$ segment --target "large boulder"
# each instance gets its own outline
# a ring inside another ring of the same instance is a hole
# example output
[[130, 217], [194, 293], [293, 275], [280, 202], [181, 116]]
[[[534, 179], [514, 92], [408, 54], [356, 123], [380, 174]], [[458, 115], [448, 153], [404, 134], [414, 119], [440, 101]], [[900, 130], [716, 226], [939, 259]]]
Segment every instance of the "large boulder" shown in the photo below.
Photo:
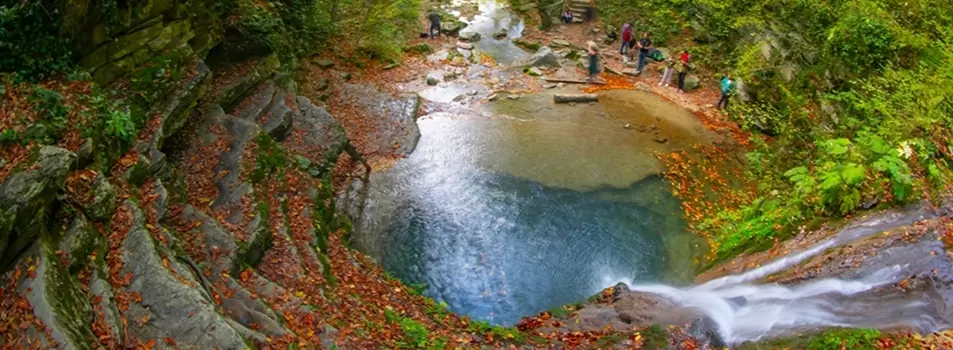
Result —
[[344, 151], [348, 143], [348, 139], [344, 129], [325, 108], [316, 106], [307, 97], [297, 96], [297, 103], [300, 110], [300, 115], [296, 116], [296, 129], [300, 131], [305, 141], [312, 145], [321, 145], [319, 149], [309, 148], [301, 148], [297, 142], [286, 142], [286, 146], [300, 154], [306, 154], [315, 159], [323, 159], [331, 163], [335, 160], [340, 153]]
[[684, 91], [689, 91], [694, 90], [700, 87], [700, 80], [697, 76], [693, 75], [689, 75], [685, 77], [684, 86], [683, 85]]
[[464, 42], [476, 42], [480, 40], [481, 39], [481, 35], [477, 32], [473, 31], [464, 31], [459, 34], [459, 39]]
[[83, 209], [86, 214], [91, 220], [100, 222], [108, 220], [112, 215], [116, 208], [117, 198], [117, 191], [114, 186], [110, 183], [104, 174], [99, 173], [93, 181], [92, 186], [92, 197], [91, 202], [86, 205]]
[[[25, 273], [17, 283], [18, 292], [29, 301], [33, 314], [49, 331], [49, 337], [62, 349], [92, 349], [97, 340], [91, 329], [89, 321], [92, 317], [92, 309], [75, 275], [70, 274], [66, 266], [61, 263], [61, 259], [57, 254], [57, 247], [47, 236], [35, 242], [22, 261], [24, 265], [34, 265], [31, 267], [21, 266], [20, 270], [35, 269], [32, 277]], [[51, 343], [44, 347], [54, 347]]]
[[244, 349], [246, 345], [241, 333], [218, 312], [207, 293], [199, 289], [201, 285], [190, 268], [178, 262], [172, 252], [158, 247], [145, 224], [145, 217], [139, 208], [130, 201], [126, 201], [121, 209], [132, 216], [132, 224], [120, 247], [121, 257], [124, 263], [121, 273], [132, 276], [131, 282], [124, 288], [124, 292], [141, 294], [141, 302], [131, 302], [124, 315], [129, 320], [137, 320], [126, 324], [130, 333], [140, 339], [154, 339], [160, 342], [168, 338], [178, 344], [186, 344], [200, 348]]
[[462, 29], [467, 27], [467, 23], [462, 21], [454, 20], [441, 23], [441, 30], [440, 28], [441, 33], [449, 35], [455, 35], [459, 33]]
[[187, 121], [199, 99], [204, 93], [209, 83], [212, 73], [202, 60], [193, 60], [187, 68], [190, 73], [187, 78], [177, 83], [162, 101], [158, 101], [147, 114], [158, 119], [157, 127], [151, 138], [140, 141], [136, 146], [138, 153], [145, 156], [149, 165], [148, 174], [157, 174], [164, 178], [168, 171], [166, 155], [162, 150], [166, 141], [182, 128]]
[[49, 146], [44, 146], [34, 151], [36, 160], [21, 171], [11, 174], [0, 186], [0, 253], [0, 269], [5, 268], [42, 233], [46, 231], [48, 211], [58, 191], [62, 188], [67, 174], [75, 163], [77, 156], [65, 149]]
[[281, 65], [277, 55], [273, 54], [260, 59], [256, 59], [232, 65], [220, 72], [217, 71], [214, 86], [204, 98], [202, 99], [207, 102], [217, 104], [226, 109], [231, 109], [250, 91], [274, 74]]
[[558, 58], [551, 48], [543, 46], [529, 58], [522, 62], [521, 65], [525, 67], [545, 67], [558, 68], [561, 66]]

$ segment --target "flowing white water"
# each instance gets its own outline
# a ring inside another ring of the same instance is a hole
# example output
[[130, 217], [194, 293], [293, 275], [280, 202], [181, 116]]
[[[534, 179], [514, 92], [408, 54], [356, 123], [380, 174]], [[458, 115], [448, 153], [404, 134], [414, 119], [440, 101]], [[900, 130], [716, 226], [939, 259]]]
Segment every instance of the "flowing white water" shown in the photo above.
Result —
[[[788, 333], [826, 327], [880, 328], [909, 327], [929, 332], [940, 327], [929, 312], [929, 304], [920, 300], [903, 301], [864, 295], [873, 289], [896, 282], [903, 274], [903, 266], [895, 266], [877, 272], [861, 280], [850, 281], [838, 279], [825, 279], [791, 287], [769, 284], [759, 285], [747, 284], [727, 285], [711, 289], [703, 285], [690, 288], [678, 288], [661, 285], [638, 285], [629, 287], [634, 291], [645, 292], [661, 295], [681, 306], [695, 311], [709, 318], [715, 325], [723, 340], [730, 344], [735, 344]], [[871, 306], [888, 312], [871, 312]]]
[[679, 305], [711, 320], [725, 343], [735, 344], [826, 327], [872, 328], [881, 329], [912, 328], [926, 333], [949, 327], [932, 304], [913, 296], [888, 293], [878, 293], [877, 289], [897, 282], [911, 274], [906, 265], [894, 265], [876, 271], [858, 280], [847, 280], [832, 278], [817, 280], [793, 286], [753, 283], [767, 276], [787, 269], [830, 248], [846, 244], [889, 227], [909, 224], [913, 219], [893, 214], [887, 214], [844, 229], [836, 236], [802, 252], [788, 256], [742, 274], [725, 276], [700, 285], [682, 288], [663, 285], [629, 285], [630, 290], [660, 295]]

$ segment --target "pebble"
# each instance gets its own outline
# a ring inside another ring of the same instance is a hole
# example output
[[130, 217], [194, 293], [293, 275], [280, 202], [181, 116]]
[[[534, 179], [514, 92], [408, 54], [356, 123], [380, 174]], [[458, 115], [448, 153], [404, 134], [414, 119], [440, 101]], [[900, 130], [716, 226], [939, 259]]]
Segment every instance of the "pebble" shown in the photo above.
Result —
[[488, 97], [488, 101], [494, 101], [498, 100], [499, 97], [498, 94], [493, 94]]
[[515, 100], [520, 98], [520, 95], [508, 95], [507, 98], [511, 100]]

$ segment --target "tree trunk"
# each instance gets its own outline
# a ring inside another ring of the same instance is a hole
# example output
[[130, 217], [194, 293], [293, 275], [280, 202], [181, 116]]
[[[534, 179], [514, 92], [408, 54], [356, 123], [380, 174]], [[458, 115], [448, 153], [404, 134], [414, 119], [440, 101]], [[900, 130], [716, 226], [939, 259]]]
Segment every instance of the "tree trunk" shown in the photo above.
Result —
[[550, 0], [537, 0], [537, 9], [541, 20], [540, 29], [543, 30], [548, 30], [553, 27], [552, 14], [552, 8], [555, 2], [556, 1]]
[[573, 103], [594, 102], [598, 102], [598, 95], [594, 94], [554, 94], [554, 103]]

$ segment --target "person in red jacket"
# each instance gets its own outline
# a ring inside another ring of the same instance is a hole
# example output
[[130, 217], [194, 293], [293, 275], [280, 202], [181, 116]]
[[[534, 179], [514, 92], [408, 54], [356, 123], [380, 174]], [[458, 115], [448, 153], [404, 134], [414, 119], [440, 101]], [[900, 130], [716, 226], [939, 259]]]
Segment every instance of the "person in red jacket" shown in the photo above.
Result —
[[632, 39], [631, 25], [628, 23], [624, 23], [622, 30], [622, 45], [620, 49], [620, 55], [626, 55], [631, 47]]
[[685, 79], [690, 69], [691, 54], [689, 53], [687, 49], [683, 49], [679, 57], [679, 62], [676, 68], [678, 73], [677, 74], [678, 89], [680, 93], [684, 93], [684, 85]]

